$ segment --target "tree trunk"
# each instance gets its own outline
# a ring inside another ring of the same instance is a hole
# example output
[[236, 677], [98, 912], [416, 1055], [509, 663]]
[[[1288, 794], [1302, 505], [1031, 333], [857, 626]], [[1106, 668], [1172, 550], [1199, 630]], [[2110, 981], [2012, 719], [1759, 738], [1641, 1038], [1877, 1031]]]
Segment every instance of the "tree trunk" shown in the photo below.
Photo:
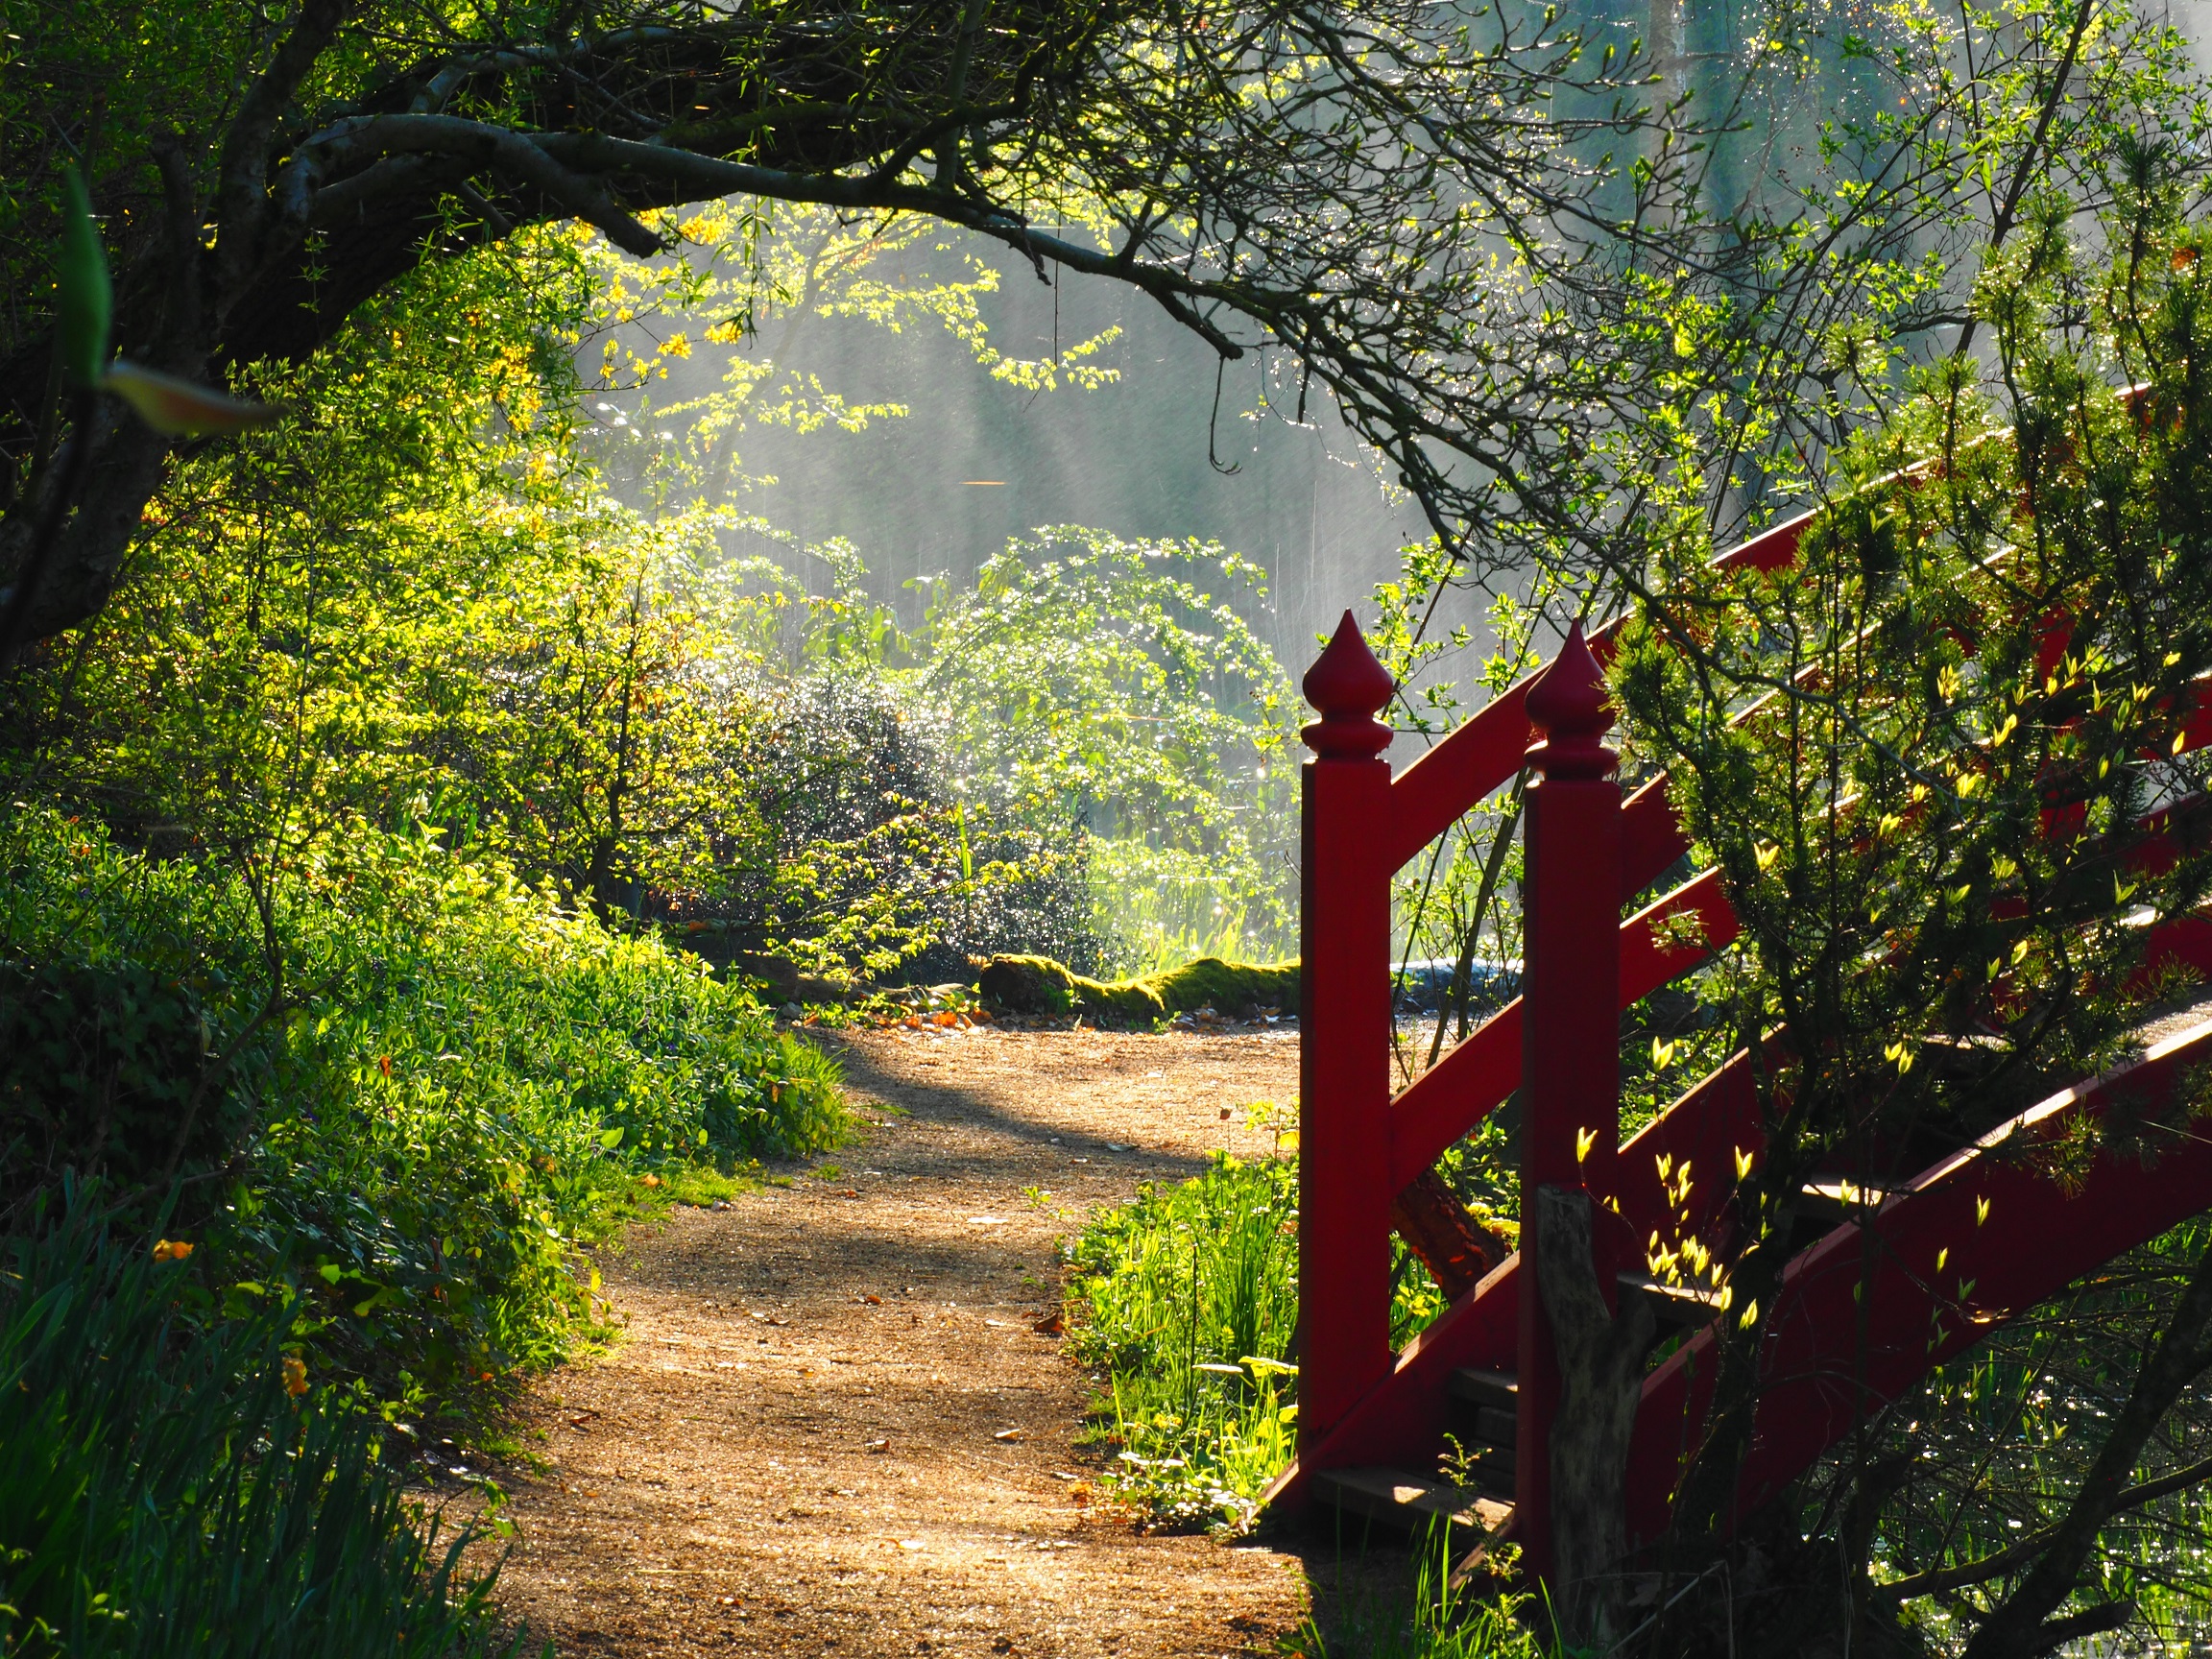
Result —
[[1542, 1248], [1538, 1253], [1539, 1288], [1553, 1333], [1562, 1391], [1550, 1443], [1554, 1580], [1550, 1590], [1561, 1638], [1568, 1647], [1608, 1648], [1622, 1634], [1626, 1462], [1641, 1390], [1644, 1358], [1655, 1331], [1652, 1311], [1641, 1296], [1626, 1299], [1617, 1314], [1607, 1308], [1595, 1262], [1591, 1198], [1583, 1190], [1539, 1188]]
[[1393, 1201], [1391, 1222], [1408, 1248], [1424, 1262], [1449, 1301], [1457, 1302], [1502, 1261], [1506, 1253], [1502, 1240], [1479, 1226], [1443, 1178], [1430, 1168]]

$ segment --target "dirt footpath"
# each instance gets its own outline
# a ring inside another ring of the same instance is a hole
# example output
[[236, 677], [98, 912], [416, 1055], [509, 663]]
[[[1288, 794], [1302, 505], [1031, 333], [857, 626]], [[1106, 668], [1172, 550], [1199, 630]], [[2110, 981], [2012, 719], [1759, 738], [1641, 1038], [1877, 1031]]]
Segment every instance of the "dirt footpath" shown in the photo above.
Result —
[[502, 1578], [501, 1603], [566, 1653], [681, 1654], [705, 1649], [853, 1655], [1144, 1655], [1268, 1652], [1303, 1617], [1307, 1580], [1300, 1560], [1270, 1549], [1137, 1535], [1093, 1501], [1095, 1461], [1073, 1448], [1089, 1384], [1046, 1334], [1060, 1277], [1052, 1245], [1094, 1207], [1127, 1200], [1140, 1180], [1187, 1178], [1217, 1148], [1259, 1153], [1268, 1138], [1243, 1127], [1250, 1101], [1296, 1095], [1296, 1037], [976, 1032], [831, 1033], [866, 1139], [830, 1157], [841, 1173], [738, 1199], [725, 1212], [683, 1210], [603, 1261], [609, 1293], [630, 1318], [628, 1341], [604, 1359], [570, 1366], [540, 1387], [525, 1413], [553, 1467], [512, 1492], [520, 1541]]

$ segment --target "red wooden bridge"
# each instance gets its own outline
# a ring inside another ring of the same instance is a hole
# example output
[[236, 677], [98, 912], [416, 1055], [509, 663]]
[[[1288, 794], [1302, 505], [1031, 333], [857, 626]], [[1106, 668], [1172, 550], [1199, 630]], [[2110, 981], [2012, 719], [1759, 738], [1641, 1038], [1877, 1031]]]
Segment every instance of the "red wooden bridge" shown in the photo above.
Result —
[[[1533, 1266], [1537, 1187], [1583, 1188], [1620, 1210], [1634, 1238], [1695, 1234], [1722, 1215], [1737, 1157], [1761, 1148], [1760, 1115], [1744, 1055], [1701, 1080], [1623, 1145], [1618, 1139], [1620, 1014], [1736, 938], [1738, 926], [1716, 871], [1695, 876], [1625, 920], [1621, 913], [1689, 851], [1662, 776], [1623, 800], [1603, 737], [1611, 723], [1599, 671], [1611, 641], [1573, 635], [1554, 662], [1497, 700], [1395, 778], [1382, 755], [1392, 735], [1376, 718], [1394, 689], [1349, 615], [1303, 683], [1321, 718], [1308, 729], [1304, 792], [1300, 1453], [1270, 1497], [1288, 1506], [1321, 1500], [1367, 1516], [1446, 1515], [1505, 1529], [1540, 1576], [1551, 1561], [1550, 1447], [1560, 1379]], [[1768, 1323], [1752, 1450], [1740, 1474], [1739, 1514], [1778, 1494], [1867, 1416], [1939, 1364], [2113, 1256], [2212, 1206], [2212, 1139], [2184, 1138], [2151, 1166], [2106, 1157], [2066, 1186], [2009, 1152], [2060, 1139], [2119, 1097], [2139, 1108], [2168, 1098], [2212, 1053], [2212, 1019], [2154, 1043], [2136, 1064], [2063, 1090], [1979, 1141], [1867, 1193], [1834, 1180], [1807, 1188], [1804, 1206], [1834, 1224], [1794, 1256]], [[1401, 1093], [1392, 1093], [1391, 876], [1525, 765], [1524, 993]], [[1660, 1535], [1707, 1404], [1717, 1307], [1632, 1269], [1607, 1293], [1647, 1295], [1684, 1341], [1644, 1380], [1626, 1473], [1627, 1540], [1632, 1547]], [[1431, 1166], [1516, 1090], [1522, 1091], [1522, 1251], [1491, 1262]], [[1427, 1259], [1452, 1300], [1447, 1311], [1400, 1353], [1389, 1342], [1392, 1230]], [[2212, 926], [2197, 919], [2161, 927], [2152, 955], [2212, 971]], [[1771, 570], [1792, 565], [1808, 515], [1737, 548], [1726, 561]], [[1449, 1434], [1476, 1453], [1477, 1488], [1447, 1487], [1436, 1473]], [[2212, 740], [2212, 711], [2200, 698], [2182, 746]], [[1697, 1169], [1687, 1198], [1668, 1174]], [[1665, 926], [1695, 911], [1700, 928]]]

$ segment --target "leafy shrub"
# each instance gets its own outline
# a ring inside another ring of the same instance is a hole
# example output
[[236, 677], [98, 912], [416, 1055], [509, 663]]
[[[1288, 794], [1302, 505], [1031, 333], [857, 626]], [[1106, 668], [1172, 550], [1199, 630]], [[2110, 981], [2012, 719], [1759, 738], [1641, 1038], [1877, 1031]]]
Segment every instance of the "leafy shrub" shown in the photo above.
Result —
[[53, 1179], [63, 1167], [103, 1174], [125, 1186], [164, 1185], [176, 1168], [220, 1163], [240, 1132], [235, 1094], [216, 1087], [208, 1013], [191, 990], [175, 977], [137, 963], [92, 963], [64, 959], [50, 961], [0, 960], [0, 1141], [37, 1184]]
[[694, 938], [717, 952], [777, 950], [814, 971], [966, 980], [970, 957], [1016, 948], [1051, 950], [1087, 963], [1098, 955], [1089, 918], [1089, 838], [1071, 819], [1018, 811], [990, 780], [954, 780], [933, 725], [899, 708], [886, 682], [850, 664], [759, 688], [756, 716], [736, 736], [732, 771], [747, 783], [713, 819], [713, 873], [695, 893], [669, 894], [663, 908]]
[[187, 1269], [106, 1236], [92, 1220], [93, 1196], [80, 1189], [58, 1224], [16, 1245], [0, 1284], [0, 1650], [22, 1655], [321, 1659], [457, 1656], [517, 1648], [495, 1638], [488, 1603], [493, 1575], [470, 1575], [461, 1562], [467, 1532], [443, 1547], [377, 1460], [377, 1422], [323, 1389], [301, 1390], [282, 1347], [291, 1310], [279, 1306], [252, 1320], [196, 1328], [189, 1310], [199, 1303]]
[[1091, 841], [1092, 926], [1103, 956], [1094, 964], [1043, 942], [1005, 941], [992, 949], [1047, 952], [1085, 972], [1145, 970], [1200, 955], [1280, 953], [1294, 935], [1294, 694], [1284, 669], [1239, 613], [1265, 603], [1262, 570], [1214, 542], [1121, 540], [1102, 532], [1064, 526], [1046, 529], [985, 563], [971, 590], [938, 589], [918, 641], [920, 665], [904, 678], [911, 702], [947, 710], [946, 751], [971, 793], [986, 786], [1032, 822], [1083, 825]]
[[[557, 1359], [583, 1328], [589, 1307], [575, 1253], [624, 1214], [642, 1178], [690, 1163], [807, 1152], [834, 1142], [843, 1130], [832, 1062], [772, 1025], [747, 996], [653, 940], [621, 936], [521, 885], [503, 868], [452, 857], [425, 831], [398, 838], [357, 828], [310, 848], [299, 876], [256, 896], [243, 877], [182, 861], [160, 864], [115, 847], [98, 829], [22, 808], [0, 824], [10, 881], [0, 903], [0, 959], [22, 963], [71, 956], [101, 983], [137, 984], [150, 974], [193, 995], [206, 1025], [201, 1086], [240, 1133], [196, 1166], [180, 1224], [206, 1231], [202, 1264], [237, 1312], [301, 1291], [307, 1340], [320, 1361], [367, 1378], [387, 1397], [451, 1390]], [[18, 1204], [37, 1180], [11, 1163]]]

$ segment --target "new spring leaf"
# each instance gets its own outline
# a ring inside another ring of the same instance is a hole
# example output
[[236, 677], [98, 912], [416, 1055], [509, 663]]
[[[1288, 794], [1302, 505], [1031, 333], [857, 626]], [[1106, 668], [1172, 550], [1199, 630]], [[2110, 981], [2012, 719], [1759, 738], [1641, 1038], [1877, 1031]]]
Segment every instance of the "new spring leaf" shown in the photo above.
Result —
[[112, 314], [112, 290], [106, 257], [92, 217], [88, 192], [81, 173], [72, 167], [65, 175], [61, 243], [58, 262], [59, 333], [64, 377], [71, 386], [82, 389], [96, 385], [106, 365]]

